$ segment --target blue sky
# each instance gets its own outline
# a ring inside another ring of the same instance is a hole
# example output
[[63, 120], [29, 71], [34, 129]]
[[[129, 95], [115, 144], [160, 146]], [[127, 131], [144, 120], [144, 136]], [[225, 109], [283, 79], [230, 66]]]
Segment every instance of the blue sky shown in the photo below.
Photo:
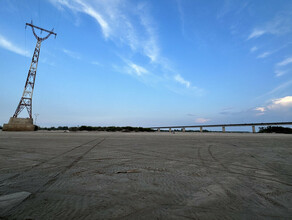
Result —
[[[292, 115], [292, 0], [259, 0], [255, 1], [233, 0], [161, 0], [157, 1], [97, 0], [29, 0], [25, 1], [13, 0], [1, 0], [0, 5], [0, 98], [1, 102], [0, 115], [0, 124], [6, 123], [13, 114], [21, 97], [23, 89], [36, 41], [29, 26], [25, 29], [25, 23], [33, 20], [34, 24], [57, 32], [57, 38], [51, 37], [42, 43], [33, 100], [33, 114], [39, 114], [37, 124], [44, 126], [74, 125], [119, 126], [156, 126], [285, 121], [291, 121]], [[20, 117], [28, 117], [24, 110]]]

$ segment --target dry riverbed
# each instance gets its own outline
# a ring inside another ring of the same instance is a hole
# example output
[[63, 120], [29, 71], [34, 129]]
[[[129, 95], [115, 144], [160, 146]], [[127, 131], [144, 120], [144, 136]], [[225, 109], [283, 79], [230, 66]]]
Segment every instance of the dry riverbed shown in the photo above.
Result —
[[0, 132], [0, 219], [190, 219], [289, 219], [292, 215], [292, 135], [276, 134], [187, 133], [119, 133], [87, 132], [65, 133], [63, 132]]

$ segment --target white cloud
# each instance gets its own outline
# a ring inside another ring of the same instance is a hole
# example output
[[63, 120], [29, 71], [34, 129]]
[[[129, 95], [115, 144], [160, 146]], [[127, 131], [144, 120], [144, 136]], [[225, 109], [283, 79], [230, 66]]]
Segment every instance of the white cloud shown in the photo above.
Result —
[[63, 7], [67, 8], [76, 13], [77, 12], [86, 14], [94, 19], [98, 23], [102, 30], [103, 35], [106, 39], [110, 39], [117, 43], [121, 42], [131, 48], [135, 52], [139, 51], [153, 62], [157, 62], [160, 50], [157, 41], [157, 35], [155, 29], [155, 23], [151, 19], [147, 12], [147, 8], [145, 4], [133, 5], [129, 2], [125, 1], [110, 0], [104, 1], [76, 0], [68, 1], [70, 0], [50, 0], [57, 8]]
[[255, 46], [251, 48], [250, 51], [250, 52], [254, 52], [259, 49]]
[[247, 39], [248, 40], [259, 37], [266, 34], [279, 35], [285, 34], [291, 31], [291, 22], [292, 24], [291, 15], [289, 14], [286, 15], [276, 16], [273, 20], [267, 23], [261, 27], [255, 28], [254, 29], [250, 34]]
[[275, 73], [277, 77], [279, 77], [287, 73], [287, 71], [279, 70], [275, 70]]
[[157, 44], [157, 37], [151, 21], [150, 17], [144, 14], [140, 14], [140, 17], [141, 23], [144, 27], [148, 35], [148, 39], [145, 42], [144, 47], [143, 45], [144, 52], [151, 60], [152, 62], [156, 62], [158, 58], [159, 54], [159, 50], [160, 50]]
[[291, 63], [292, 63], [292, 57], [289, 57], [287, 58], [282, 61], [278, 63], [277, 62], [277, 66], [285, 66]]
[[75, 59], [80, 59], [81, 58], [79, 54], [75, 52], [65, 49], [63, 49], [63, 52], [69, 56]]
[[266, 109], [265, 107], [258, 107], [254, 109], [254, 110], [258, 112], [256, 115], [259, 115], [257, 116], [262, 115], [265, 113]]
[[190, 88], [191, 84], [190, 82], [186, 80], [182, 77], [180, 76], [182, 75], [178, 74], [174, 76], [174, 80], [181, 84], [185, 85], [187, 87], [185, 88]]
[[259, 37], [267, 32], [266, 30], [254, 29], [250, 35], [249, 34], [248, 41], [250, 39]]
[[139, 76], [142, 76], [143, 74], [147, 74], [148, 72], [146, 69], [136, 64], [132, 63], [128, 64], [130, 66], [133, 71], [130, 72], [133, 72], [134, 71], [135, 74]]
[[262, 112], [265, 112], [266, 111], [265, 107], [258, 107], [254, 109], [254, 110]]
[[5, 49], [20, 55], [24, 56], [29, 57], [29, 56], [28, 52], [18, 47], [1, 35], [0, 36], [0, 47], [4, 48]]
[[143, 78], [141, 77], [146, 75], [146, 74], [151, 77], [154, 78], [147, 69], [129, 60], [123, 59], [123, 61], [127, 64], [122, 67], [121, 67], [114, 65], [113, 64], [113, 68], [117, 70], [119, 72], [126, 73], [130, 75], [133, 75]]
[[105, 20], [101, 15], [100, 13], [99, 13], [92, 7], [84, 1], [82, 0], [71, 0], [73, 1], [65, 0], [50, 0], [57, 8], [61, 9], [63, 7], [61, 6], [66, 7], [75, 12], [81, 12], [86, 14], [90, 16], [95, 19], [100, 26], [105, 37], [107, 38], [109, 35], [110, 30], [109, 27], [108, 23]]
[[288, 108], [292, 107], [292, 96], [287, 96], [285, 97], [272, 100], [271, 104], [270, 104], [266, 107], [271, 110], [278, 109]]
[[210, 119], [204, 118], [198, 118], [194, 121], [197, 123], [205, 123], [209, 121], [210, 121]]
[[104, 36], [107, 37], [109, 36], [110, 29], [108, 24], [104, 19], [98, 12], [88, 5], [80, 0], [77, 2], [83, 7], [80, 10], [85, 13], [92, 17], [98, 22], [102, 29]]
[[269, 100], [265, 104], [258, 107], [252, 108], [245, 110], [237, 112], [232, 113], [236, 115], [244, 114], [249, 117], [256, 116], [261, 116], [265, 115], [265, 118], [270, 118], [271, 116], [273, 117], [280, 118], [283, 116], [291, 116], [292, 110], [292, 96], [285, 96], [285, 97]]
[[256, 115], [258, 116], [266, 114], [272, 114], [270, 113], [275, 112], [273, 113], [284, 110], [288, 110], [288, 109], [292, 108], [292, 96], [286, 96], [281, 98], [275, 99], [274, 99], [270, 101], [264, 106], [254, 108], [253, 110], [257, 112]]
[[271, 52], [265, 52], [256, 57], [259, 58], [264, 58], [270, 55], [271, 54], [273, 53]]
[[[133, 62], [129, 62], [126, 57], [123, 49], [123, 55], [119, 56], [127, 65], [119, 69], [130, 74], [134, 74], [138, 76], [144, 75], [148, 73], [148, 80], [154, 78], [156, 82], [158, 77], [159, 79], [167, 84], [170, 78], [184, 85], [194, 93], [198, 93], [202, 91], [196, 87], [191, 87], [191, 83], [183, 78], [177, 71], [171, 69], [169, 60], [161, 55], [158, 37], [156, 22], [151, 16], [149, 12], [150, 8], [148, 2], [133, 3], [132, 1], [108, 0], [93, 1], [91, 0], [50, 0], [57, 8], [62, 9], [66, 8], [73, 12], [74, 16], [79, 13], [85, 14], [93, 18], [99, 25], [106, 40], [110, 40], [118, 46], [118, 49], [126, 45], [132, 52], [130, 59], [133, 59], [133, 53], [147, 57], [149, 61], [151, 72], [159, 72], [162, 76], [149, 73], [148, 70], [138, 65]], [[116, 51], [117, 55], [120, 51]]]

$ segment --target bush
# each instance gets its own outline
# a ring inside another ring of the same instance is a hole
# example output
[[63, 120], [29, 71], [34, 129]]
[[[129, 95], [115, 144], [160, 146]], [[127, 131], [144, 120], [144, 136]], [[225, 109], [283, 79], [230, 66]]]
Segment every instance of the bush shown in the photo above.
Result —
[[259, 127], [259, 133], [279, 133], [292, 134], [292, 129], [287, 127], [277, 126], [269, 126], [265, 127]]
[[68, 130], [69, 129], [68, 126], [60, 126], [56, 129], [59, 130]]

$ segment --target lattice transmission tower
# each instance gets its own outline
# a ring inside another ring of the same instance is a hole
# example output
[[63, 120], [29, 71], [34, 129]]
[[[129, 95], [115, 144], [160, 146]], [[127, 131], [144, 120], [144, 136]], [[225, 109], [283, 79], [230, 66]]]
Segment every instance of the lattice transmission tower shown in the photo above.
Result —
[[[36, 74], [38, 63], [40, 51], [41, 44], [44, 40], [48, 39], [51, 34], [55, 35], [55, 39], [57, 34], [53, 32], [54, 30], [53, 28], [51, 31], [41, 28], [37, 26], [33, 25], [32, 20], [31, 23], [26, 23], [26, 27], [29, 26], [32, 28], [32, 31], [34, 35], [37, 40], [36, 46], [33, 54], [31, 64], [28, 73], [24, 89], [23, 94], [18, 105], [16, 110], [13, 116], [13, 118], [17, 118], [21, 111], [25, 108], [26, 108], [30, 119], [31, 117], [32, 119], [32, 99], [35, 82]], [[38, 36], [35, 32], [35, 29], [39, 29], [41, 32], [43, 31], [48, 33], [48, 35], [42, 38]]]

